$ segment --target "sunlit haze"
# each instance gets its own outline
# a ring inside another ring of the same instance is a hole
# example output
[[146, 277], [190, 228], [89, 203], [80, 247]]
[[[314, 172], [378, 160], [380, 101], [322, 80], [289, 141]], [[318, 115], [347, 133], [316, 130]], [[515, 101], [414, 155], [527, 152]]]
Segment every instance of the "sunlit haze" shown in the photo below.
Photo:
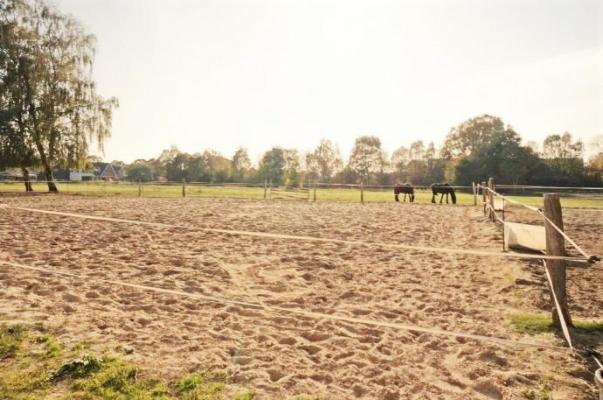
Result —
[[517, 130], [526, 141], [542, 141], [547, 134], [569, 131], [587, 143], [592, 137], [603, 134], [603, 4], [600, 0], [534, 1], [347, 1], [264, 1], [55, 0], [56, 7], [77, 17], [98, 40], [95, 73], [101, 95], [118, 97], [121, 106], [114, 114], [113, 136], [106, 145], [104, 159], [126, 161], [154, 157], [173, 144], [190, 154], [212, 148], [230, 157], [238, 146], [248, 147], [253, 159], [274, 145], [310, 150], [325, 136], [338, 144], [345, 157], [359, 134], [376, 134], [390, 152], [417, 139], [440, 144], [451, 127], [482, 112], [498, 116]]

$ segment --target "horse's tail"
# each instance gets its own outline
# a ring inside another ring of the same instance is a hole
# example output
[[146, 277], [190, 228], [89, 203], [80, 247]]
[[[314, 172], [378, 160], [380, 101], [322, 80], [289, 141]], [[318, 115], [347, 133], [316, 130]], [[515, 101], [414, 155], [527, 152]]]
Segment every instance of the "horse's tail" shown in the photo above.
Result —
[[451, 188], [450, 192], [451, 198], [453, 204], [456, 204], [456, 195], [454, 189]]

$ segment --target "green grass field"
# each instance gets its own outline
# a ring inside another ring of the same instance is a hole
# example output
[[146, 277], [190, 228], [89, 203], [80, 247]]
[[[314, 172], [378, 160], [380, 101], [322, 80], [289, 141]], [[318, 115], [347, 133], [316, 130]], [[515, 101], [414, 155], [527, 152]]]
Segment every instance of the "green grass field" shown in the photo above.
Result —
[[[138, 197], [138, 185], [129, 183], [99, 182], [82, 183], [74, 182], [64, 183], [59, 181], [58, 186], [61, 193], [90, 196], [105, 196]], [[260, 199], [264, 199], [264, 187], [215, 186], [187, 185], [186, 192], [186, 197], [208, 197]], [[316, 201], [351, 202], [360, 202], [360, 190], [356, 188], [317, 188]], [[143, 184], [142, 189], [142, 197], [182, 197], [182, 186], [178, 184]], [[562, 206], [568, 208], [594, 208], [603, 209], [603, 197], [565, 197], [561, 197]], [[364, 194], [364, 202], [394, 202], [394, 196], [390, 189], [385, 190], [365, 189]], [[534, 206], [542, 206], [542, 196], [530, 195], [511, 196], [511, 198], [526, 204]], [[23, 192], [23, 184], [19, 182], [0, 182], [0, 193]], [[286, 191], [287, 199], [311, 200], [312, 192]], [[469, 193], [457, 193], [457, 205], [473, 205], [473, 196]], [[429, 203], [431, 199], [431, 192], [424, 190], [416, 190], [416, 203]], [[35, 192], [47, 192], [47, 187], [45, 183], [34, 183], [33, 187]], [[273, 199], [278, 198], [278, 194], [273, 191]]]

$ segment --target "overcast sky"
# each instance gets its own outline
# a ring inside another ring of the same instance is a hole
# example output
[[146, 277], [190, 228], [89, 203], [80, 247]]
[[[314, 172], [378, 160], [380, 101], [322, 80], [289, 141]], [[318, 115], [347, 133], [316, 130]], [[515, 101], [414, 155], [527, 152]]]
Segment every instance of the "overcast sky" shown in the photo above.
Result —
[[525, 140], [541, 141], [548, 134], [569, 131], [588, 142], [592, 137], [603, 134], [603, 0], [506, 0], [444, 1], [260, 0], [254, 1], [232, 0], [53, 0], [60, 9], [76, 16], [98, 38], [95, 74], [101, 95], [118, 97], [121, 106], [114, 114], [113, 136], [106, 145], [105, 158], [127, 161], [158, 156], [161, 150], [172, 145], [190, 153], [212, 148], [230, 157], [238, 146], [248, 147], [253, 159], [273, 145], [310, 150], [324, 137], [331, 138], [347, 156], [358, 134], [378, 134], [388, 152], [418, 139], [440, 144], [451, 127], [466, 119], [484, 113], [496, 115], [515, 128]]

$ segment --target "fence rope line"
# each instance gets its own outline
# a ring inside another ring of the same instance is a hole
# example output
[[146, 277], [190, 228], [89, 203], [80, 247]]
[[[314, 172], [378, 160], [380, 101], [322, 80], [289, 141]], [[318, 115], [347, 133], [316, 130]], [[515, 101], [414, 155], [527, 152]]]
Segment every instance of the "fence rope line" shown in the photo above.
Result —
[[253, 231], [233, 230], [214, 228], [204, 228], [153, 222], [141, 221], [118, 218], [98, 216], [21, 207], [9, 206], [3, 206], [6, 208], [30, 212], [109, 222], [151, 226], [163, 228], [172, 228], [187, 229], [204, 232], [242, 236], [257, 237], [271, 239], [281, 239], [298, 241], [332, 243], [356, 246], [388, 248], [398, 250], [411, 250], [429, 253], [439, 253], [469, 255], [489, 257], [542, 260], [543, 259], [572, 261], [575, 262], [589, 262], [588, 259], [578, 257], [558, 256], [549, 256], [545, 255], [509, 252], [497, 252], [478, 250], [447, 248], [412, 245], [352, 240], [337, 239], [308, 236], [292, 235]]
[[[496, 192], [488, 187], [484, 187], [487, 191], [501, 198], [505, 201], [508, 201], [512, 203], [517, 204], [538, 213], [566, 240], [585, 258], [591, 263], [596, 262], [601, 260], [598, 256], [589, 254], [585, 251], [569, 236], [559, 227], [555, 223], [545, 216], [543, 211], [539, 208], [527, 205], [509, 198]], [[491, 205], [487, 203], [487, 206], [493, 211], [498, 220], [498, 217], [494, 209]]]
[[33, 266], [8, 261], [0, 260], [0, 264], [15, 268], [25, 269], [54, 275], [58, 275], [77, 279], [84, 282], [93, 283], [99, 283], [136, 289], [197, 299], [220, 304], [235, 305], [248, 308], [261, 309], [278, 313], [294, 314], [320, 320], [325, 319], [336, 321], [395, 329], [405, 331], [457, 338], [471, 339], [483, 342], [489, 342], [510, 347], [539, 348], [544, 348], [556, 350], [565, 350], [565, 347], [551, 344], [509, 339], [491, 336], [426, 327], [393, 322], [389, 322], [310, 311], [302, 309], [295, 309], [250, 302], [217, 297], [194, 293], [190, 293], [176, 290], [100, 278], [92, 278], [78, 274], [49, 268]]
[[546, 216], [542, 210], [538, 210], [538, 213], [542, 215], [545, 220], [560, 234], [580, 253], [587, 259], [592, 259], [595, 261], [599, 261], [598, 257], [587, 253], [574, 241], [562, 230], [552, 221]]

